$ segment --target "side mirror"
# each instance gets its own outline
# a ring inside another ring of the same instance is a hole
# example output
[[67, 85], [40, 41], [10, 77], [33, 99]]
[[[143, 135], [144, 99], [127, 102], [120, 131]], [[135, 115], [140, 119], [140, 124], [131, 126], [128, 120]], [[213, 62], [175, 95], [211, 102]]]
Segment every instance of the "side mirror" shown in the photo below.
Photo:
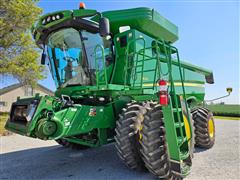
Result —
[[226, 90], [228, 93], [229, 95], [232, 91], [232, 88], [230, 87], [228, 88], [226, 88]]
[[46, 54], [43, 52], [41, 58], [41, 64], [44, 65], [45, 65]]
[[109, 19], [104, 17], [101, 17], [99, 21], [99, 28], [100, 36], [104, 37], [110, 34], [110, 26]]

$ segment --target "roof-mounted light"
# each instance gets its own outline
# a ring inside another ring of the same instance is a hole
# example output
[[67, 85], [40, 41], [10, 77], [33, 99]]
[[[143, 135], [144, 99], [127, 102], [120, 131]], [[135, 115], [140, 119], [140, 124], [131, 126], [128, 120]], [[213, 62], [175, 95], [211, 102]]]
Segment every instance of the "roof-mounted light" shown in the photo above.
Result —
[[56, 19], [60, 19], [60, 15], [56, 15]]
[[51, 16], [47, 17], [47, 22], [50, 22], [51, 20]]
[[61, 13], [60, 13], [58, 14], [57, 14], [45, 17], [42, 21], [42, 25], [45, 25], [52, 22], [60, 19], [64, 17], [65, 16]]
[[86, 8], [85, 3], [81, 2], [80, 1], [79, 8], [80, 9], [85, 9]]

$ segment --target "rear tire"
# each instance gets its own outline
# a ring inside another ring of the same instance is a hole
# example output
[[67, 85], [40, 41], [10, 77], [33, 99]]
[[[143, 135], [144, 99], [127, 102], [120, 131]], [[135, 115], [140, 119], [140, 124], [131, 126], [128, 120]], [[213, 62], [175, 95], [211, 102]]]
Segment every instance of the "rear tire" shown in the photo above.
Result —
[[160, 104], [155, 104], [157, 105], [152, 105], [153, 107], [147, 111], [145, 115], [143, 124], [143, 128], [141, 132], [142, 136], [141, 145], [141, 149], [140, 151], [142, 155], [143, 160], [147, 169], [152, 173], [157, 176], [161, 179], [173, 180], [174, 179], [181, 179], [183, 178], [173, 173], [171, 169], [170, 158], [168, 153], [168, 149], [166, 139], [165, 129], [164, 125], [162, 108], [161, 108]]
[[87, 149], [90, 147], [86, 146], [80, 144], [72, 143], [64, 139], [57, 139], [56, 142], [60, 145], [61, 145], [66, 148], [79, 149], [79, 150], [82, 149], [80, 150]]
[[123, 109], [119, 119], [117, 120], [116, 125], [116, 130], [115, 128], [116, 134], [115, 139], [116, 141], [115, 146], [118, 152], [119, 157], [120, 157], [127, 166], [132, 169], [143, 170], [145, 169], [139, 150], [139, 145], [140, 147], [138, 133], [136, 133], [133, 127], [138, 118], [143, 118], [146, 111], [143, 103], [132, 102], [128, 104], [127, 103], [127, 107]]
[[214, 122], [213, 115], [211, 111], [205, 108], [201, 107], [198, 108], [191, 111], [193, 117], [195, 132], [194, 130], [195, 136], [195, 146], [198, 147], [209, 149], [209, 148], [213, 147], [213, 146], [215, 142], [215, 127]]

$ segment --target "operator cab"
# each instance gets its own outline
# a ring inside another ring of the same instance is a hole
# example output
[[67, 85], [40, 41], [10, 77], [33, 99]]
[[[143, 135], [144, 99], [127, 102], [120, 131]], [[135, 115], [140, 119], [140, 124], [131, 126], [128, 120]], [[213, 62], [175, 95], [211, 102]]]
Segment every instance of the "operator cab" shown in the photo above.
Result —
[[[101, 73], [106, 67], [107, 71], [107, 74], [110, 75], [113, 68], [113, 54], [112, 41], [109, 30], [109, 20], [100, 16], [99, 24], [91, 20], [90, 17], [100, 14], [97, 11], [80, 9], [81, 10], [65, 11], [58, 13], [49, 14], [42, 17], [38, 23], [34, 28], [33, 34], [36, 41], [37, 45], [43, 49], [42, 62], [40, 63], [45, 64], [45, 58], [47, 57], [48, 61], [48, 65], [53, 78], [57, 87], [61, 87], [62, 88], [70, 86], [92, 86], [96, 85], [96, 76], [101, 77]], [[81, 13], [84, 15], [79, 16], [75, 13]]]
[[[99, 35], [99, 33], [92, 33], [85, 30], [77, 30], [73, 28], [64, 28], [50, 34], [46, 42], [46, 49], [48, 56], [50, 68], [57, 87], [61, 86], [62, 87], [77, 85], [87, 86], [88, 85], [96, 85], [96, 65], [95, 58], [101, 58], [102, 54], [101, 50], [95, 48], [98, 44], [104, 48], [104, 55], [107, 60], [106, 62], [106, 66], [111, 65], [112, 61], [111, 41], [104, 38]], [[100, 71], [103, 67], [102, 61], [98, 61], [98, 67]]]

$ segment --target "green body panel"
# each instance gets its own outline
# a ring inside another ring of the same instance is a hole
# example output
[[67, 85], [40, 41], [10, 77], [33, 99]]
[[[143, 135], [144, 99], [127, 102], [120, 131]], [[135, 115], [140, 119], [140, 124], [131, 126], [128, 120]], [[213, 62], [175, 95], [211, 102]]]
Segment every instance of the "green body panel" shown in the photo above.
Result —
[[[175, 42], [178, 38], [178, 30], [177, 26], [176, 26], [153, 9], [142, 7], [144, 8], [138, 8], [121, 10], [109, 11], [103, 12], [102, 15], [110, 20], [110, 23], [111, 31], [114, 35], [119, 33], [119, 27], [124, 26], [130, 26], [132, 30], [133, 29], [136, 29], [144, 33], [157, 39], [163, 39], [166, 41], [171, 42]], [[93, 19], [97, 21], [97, 17]]]
[[[10, 118], [6, 124], [7, 129], [14, 132], [31, 137], [43, 139], [57, 139], [62, 138], [70, 142], [76, 143], [92, 147], [97, 147], [108, 143], [113, 142], [114, 130], [118, 118], [122, 110], [130, 101], [134, 100], [138, 102], [151, 101], [159, 101], [159, 93], [160, 89], [158, 83], [161, 78], [168, 82], [169, 104], [162, 108], [163, 111], [167, 142], [171, 161], [177, 162], [179, 165], [180, 173], [184, 176], [188, 174], [189, 170], [189, 165], [191, 162], [189, 141], [192, 137], [186, 138], [186, 128], [184, 122], [184, 117], [190, 125], [190, 117], [189, 108], [204, 101], [204, 85], [212, 75], [211, 71], [179, 60], [178, 50], [170, 44], [178, 39], [178, 31], [177, 27], [152, 9], [146, 8], [135, 8], [135, 9], [112, 11], [108, 11], [100, 14], [109, 19], [113, 38], [114, 50], [114, 56], [113, 63], [107, 66], [105, 56], [104, 48], [100, 45], [96, 45], [94, 49], [96, 84], [86, 86], [76, 85], [68, 87], [59, 87], [56, 91], [54, 97], [48, 96], [37, 96], [26, 99], [18, 99], [12, 106]], [[36, 43], [40, 46], [44, 38], [44, 31], [47, 31], [70, 20], [78, 18], [90, 18], [97, 22], [99, 18], [100, 13], [94, 10], [81, 9], [70, 11], [60, 11], [42, 16], [33, 29], [33, 32]], [[62, 15], [60, 19], [43, 24], [43, 21], [50, 17], [58, 15]], [[130, 26], [131, 29], [124, 32], [119, 33], [119, 26]], [[102, 68], [97, 67], [99, 63], [103, 64]], [[101, 52], [101, 56], [96, 55], [98, 51]], [[26, 112], [20, 108], [25, 108]], [[31, 112], [34, 112], [31, 117]]]
[[[162, 77], [157, 77], [154, 82], [154, 76], [157, 70], [156, 67], [156, 61], [157, 63], [156, 57], [153, 56], [152, 47], [152, 43], [156, 40], [136, 30], [131, 30], [120, 34], [116, 35], [114, 40], [115, 42], [115, 46], [117, 50], [116, 59], [116, 64], [113, 75], [111, 79], [111, 83], [116, 84], [124, 84], [124, 77], [125, 71], [121, 70], [126, 66], [126, 56], [127, 46], [121, 48], [121, 41], [120, 39], [125, 37], [127, 43], [131, 43], [138, 38], [144, 38], [146, 46], [145, 54], [148, 56], [148, 61], [144, 65], [143, 70], [147, 71], [152, 69], [152, 71], [144, 72], [141, 77], [140, 72], [136, 76], [135, 85], [139, 85], [142, 83], [144, 88], [148, 88], [155, 87], [151, 89], [144, 89], [144, 94], [156, 94], [159, 90], [158, 83], [157, 85], [156, 80]], [[183, 74], [183, 80], [185, 84], [186, 93], [187, 97], [195, 96], [199, 102], [204, 100], [204, 92], [205, 76], [210, 74], [211, 71], [206, 70], [181, 61], [181, 65]], [[176, 94], [182, 94], [182, 87], [180, 75], [179, 71], [179, 67], [176, 60], [172, 60], [172, 73], [173, 79], [176, 85]], [[132, 61], [141, 60], [144, 58], [133, 54], [143, 49], [143, 40], [139, 40], [134, 44], [132, 43], [130, 47], [129, 54], [133, 56]], [[166, 60], [162, 60], [161, 67], [161, 71], [165, 74], [168, 70], [168, 66]], [[128, 73], [131, 79], [131, 76], [134, 72], [130, 70]], [[135, 71], [141, 71], [142, 67], [138, 67]], [[131, 82], [128, 78], [128, 85], [132, 86]], [[141, 83], [141, 78], [143, 79]]]
[[[66, 136], [71, 136], [91, 131], [96, 128], [115, 128], [115, 118], [113, 112], [113, 108], [112, 103], [104, 106], [98, 106], [76, 105], [69, 107], [63, 109], [63, 105], [59, 99], [54, 97], [48, 96], [43, 96], [41, 97], [37, 96], [33, 98], [23, 99], [19, 99], [16, 105], [25, 105], [34, 100], [38, 100], [39, 103], [33, 116], [31, 120], [25, 124], [25, 128], [20, 128], [24, 125], [14, 123], [9, 120], [6, 125], [6, 128], [9, 129], [13, 128], [28, 136], [36, 137], [36, 130], [41, 127], [37, 126], [42, 125], [37, 122], [41, 120], [52, 122], [56, 123], [57, 129], [51, 134], [46, 136], [42, 133], [39, 137], [43, 139], [57, 139]], [[121, 106], [121, 102], [116, 102], [116, 107]], [[51, 112], [51, 115], [47, 115], [46, 111]], [[98, 120], [101, 119], [101, 121]]]
[[[62, 125], [63, 125], [63, 130], [59, 136], [58, 133], [52, 137], [57, 140], [59, 137], [69, 136], [73, 136], [78, 134], [85, 133], [89, 132], [96, 128], [114, 128], [115, 126], [114, 116], [111, 105], [107, 105], [109, 106], [81, 106], [71, 107], [57, 112], [55, 116], [51, 119], [57, 122]], [[91, 111], [94, 111], [92, 116]], [[101, 119], [101, 121], [98, 120]]]

